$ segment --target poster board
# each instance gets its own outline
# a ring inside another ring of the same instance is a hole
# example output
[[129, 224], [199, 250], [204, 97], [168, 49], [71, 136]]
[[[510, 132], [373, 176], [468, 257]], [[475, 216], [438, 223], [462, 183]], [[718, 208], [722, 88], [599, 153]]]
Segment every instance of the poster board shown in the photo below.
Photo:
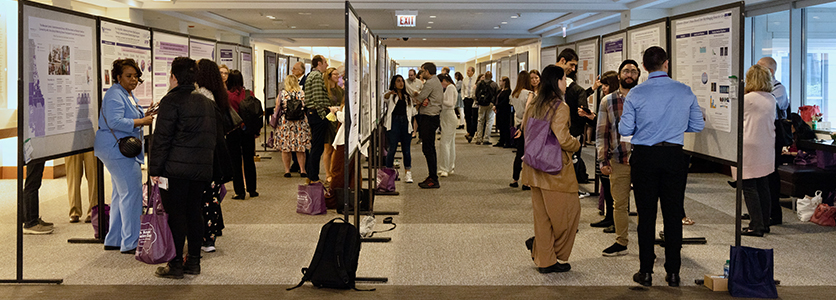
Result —
[[371, 123], [372, 118], [370, 101], [371, 101], [371, 73], [370, 51], [371, 35], [370, 31], [364, 22], [361, 21], [360, 25], [361, 43], [361, 47], [360, 64], [361, 68], [360, 89], [360, 119], [359, 130], [360, 134], [359, 139], [361, 146], [365, 144], [367, 140], [371, 135]]
[[555, 63], [558, 52], [557, 51], [557, 46], [553, 46], [551, 47], [543, 48], [541, 49], [540, 58], [540, 67], [539, 65], [540, 70], [542, 70], [549, 65]]
[[20, 23], [20, 69], [22, 89], [18, 96], [18, 121], [19, 131], [22, 135], [23, 159], [27, 164], [33, 160], [46, 160], [65, 156], [76, 152], [89, 151], [94, 145], [98, 116], [99, 70], [98, 59], [97, 20], [91, 17], [71, 12], [23, 2]]
[[225, 65], [231, 70], [238, 70], [238, 62], [239, 60], [237, 50], [237, 45], [233, 44], [223, 43], [216, 43], [216, 52], [218, 57], [216, 61], [217, 61], [218, 65]]
[[245, 47], [240, 46], [239, 45], [237, 49], [240, 57], [239, 65], [239, 69], [242, 74], [244, 81], [244, 85], [245, 89], [253, 91], [254, 87], [253, 59], [252, 50], [250, 47]]
[[289, 70], [288, 65], [289, 57], [284, 55], [279, 54], [277, 61], [277, 88], [278, 90], [277, 95], [281, 95], [281, 92], [284, 88], [284, 82], [288, 74]]
[[560, 59], [557, 58], [564, 49], [572, 49], [576, 51], [577, 51], [575, 43], [566, 43], [568, 44], [558, 45], [557, 47], [555, 59], [552, 63], [553, 64], [558, 63], [556, 62]]
[[278, 94], [278, 83], [279, 79], [278, 74], [278, 54], [264, 49], [264, 62], [265, 60], [264, 71], [264, 93], [265, 97], [264, 102], [266, 108], [275, 107], [275, 101], [274, 101]]
[[509, 80], [512, 72], [511, 73], [510, 61], [511, 61], [510, 57], [505, 57], [500, 60], [500, 68], [499, 66], [500, 73], [499, 80], [503, 77], [509, 77]]
[[345, 112], [346, 116], [345, 120], [349, 127], [346, 144], [348, 153], [354, 153], [359, 147], [360, 83], [360, 71], [361, 66], [360, 57], [360, 20], [349, 3], [346, 3], [346, 65], [346, 85], [347, 103]]
[[602, 36], [603, 53], [601, 56], [601, 73], [609, 71], [614, 71], [618, 72], [618, 68], [623, 61], [626, 60], [625, 55], [625, 49], [626, 31], [622, 30]]
[[168, 33], [152, 29], [153, 57], [152, 61], [153, 71], [153, 85], [154, 83], [153, 94], [154, 102], [159, 102], [167, 93], [169, 89], [169, 76], [171, 68], [171, 64], [176, 57], [187, 57], [189, 54], [189, 40], [187, 36]]
[[518, 71], [529, 70], [531, 67], [529, 63], [529, 53], [527, 50], [526, 52], [518, 54], [517, 53], [518, 63]]
[[512, 90], [515, 88], [519, 72], [518, 61], [518, 55], [515, 54], [510, 56], [510, 60], [509, 65], [510, 68], [509, 73], [509, 77]]
[[215, 56], [216, 42], [207, 39], [203, 39], [192, 37], [190, 37], [189, 42], [189, 57], [197, 61], [201, 59], [207, 59], [215, 61]]
[[672, 17], [670, 35], [671, 40], [670, 57], [672, 78], [690, 86], [697, 98], [704, 115], [706, 127], [701, 133], [686, 133], [684, 149], [690, 151], [719, 159], [730, 165], [734, 165], [737, 160], [739, 120], [743, 92], [739, 80], [730, 80], [728, 76], [735, 76], [740, 79], [744, 78], [742, 58], [743, 43], [741, 34], [743, 30], [743, 2], [732, 4]]
[[[643, 66], [643, 61], [642, 57], [645, 50], [653, 46], [658, 46], [667, 49], [668, 40], [667, 33], [667, 18], [664, 18], [648, 22], [627, 28], [627, 59], [635, 60], [640, 66]], [[648, 79], [648, 72], [645, 72], [643, 67], [641, 67], [642, 73], [639, 78], [639, 84]]]
[[148, 28], [121, 22], [103, 19], [100, 23], [100, 45], [102, 96], [113, 84], [117, 84], [112, 76], [112, 63], [116, 60], [129, 58], [135, 60], [142, 74], [143, 83], [140, 84], [132, 91], [140, 106], [147, 107], [153, 102], [153, 81], [151, 39], [151, 32]]
[[599, 74], [599, 65], [598, 61], [599, 55], [599, 45], [600, 37], [595, 37], [588, 39], [576, 42], [576, 51], [579, 57], [577, 69], [577, 81], [580, 86], [584, 88], [592, 87], [596, 80]]
[[377, 112], [378, 124], [382, 121], [383, 117], [383, 113], [386, 109], [385, 105], [386, 101], [382, 95], [388, 90], [388, 83], [389, 79], [387, 75], [387, 59], [386, 61], [388, 51], [385, 45], [382, 44], [382, 40], [378, 37], [378, 66], [377, 70], [378, 78], [377, 94], [379, 98], [378, 99]]

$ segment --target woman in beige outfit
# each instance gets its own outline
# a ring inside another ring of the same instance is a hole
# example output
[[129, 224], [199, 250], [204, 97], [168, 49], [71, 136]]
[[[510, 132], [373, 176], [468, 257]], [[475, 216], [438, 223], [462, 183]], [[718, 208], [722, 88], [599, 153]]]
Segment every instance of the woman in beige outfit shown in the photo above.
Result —
[[[579, 141], [570, 135], [568, 128], [570, 118], [569, 107], [563, 100], [566, 85], [565, 72], [561, 67], [549, 66], [543, 70], [538, 94], [527, 106], [523, 121], [523, 131], [530, 118], [549, 118], [551, 131], [556, 137], [562, 149], [563, 168], [556, 176], [535, 169], [526, 163], [523, 165], [521, 177], [522, 184], [531, 186], [535, 237], [526, 242], [531, 250], [532, 257], [540, 273], [563, 272], [569, 271], [572, 267], [567, 263], [560, 263], [568, 261], [572, 250], [578, 226], [580, 211], [579, 197], [577, 193], [578, 185], [571, 157], [580, 147]], [[526, 155], [535, 149], [526, 144]], [[525, 136], [534, 136], [526, 131]]]

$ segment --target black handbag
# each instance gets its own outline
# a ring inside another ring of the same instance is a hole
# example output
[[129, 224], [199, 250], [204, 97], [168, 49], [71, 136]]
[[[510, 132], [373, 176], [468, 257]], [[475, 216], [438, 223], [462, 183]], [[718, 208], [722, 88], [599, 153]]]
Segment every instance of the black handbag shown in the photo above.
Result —
[[782, 147], [791, 146], [793, 143], [792, 122], [787, 119], [778, 119], [774, 121], [775, 129], [775, 143], [776, 147]]
[[134, 136], [127, 136], [120, 139], [116, 137], [114, 132], [108, 123], [104, 112], [102, 112], [102, 117], [104, 118], [105, 122], [109, 129], [112, 134], [117, 141], [118, 146], [120, 153], [126, 157], [131, 158], [137, 157], [141, 153], [142, 147], [142, 141]]

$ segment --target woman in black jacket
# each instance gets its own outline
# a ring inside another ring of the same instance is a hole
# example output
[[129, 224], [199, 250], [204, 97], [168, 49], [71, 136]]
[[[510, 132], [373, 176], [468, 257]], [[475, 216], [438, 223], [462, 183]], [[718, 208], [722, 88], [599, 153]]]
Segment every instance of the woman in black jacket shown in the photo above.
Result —
[[[195, 79], [198, 67], [194, 60], [184, 57], [177, 57], [172, 63], [169, 85], [173, 87], [160, 102], [157, 124], [151, 144], [149, 168], [148, 172], [154, 182], [165, 187], [167, 182], [167, 189], [161, 189], [160, 193], [163, 206], [169, 215], [168, 222], [174, 240], [175, 256], [165, 267], [159, 267], [154, 275], [159, 277], [181, 279], [186, 274], [200, 274], [200, 252], [203, 241], [202, 194], [214, 177], [214, 158], [218, 136], [215, 104], [195, 90]], [[188, 258], [184, 265], [183, 248], [186, 238], [188, 238]]]
[[510, 96], [512, 91], [510, 87], [510, 81], [508, 77], [502, 77], [499, 83], [501, 91], [499, 93], [496, 100], [494, 111], [496, 114], [496, 126], [500, 133], [499, 141], [493, 146], [496, 147], [513, 148], [513, 141], [510, 135], [510, 127], [512, 118], [510, 100]]

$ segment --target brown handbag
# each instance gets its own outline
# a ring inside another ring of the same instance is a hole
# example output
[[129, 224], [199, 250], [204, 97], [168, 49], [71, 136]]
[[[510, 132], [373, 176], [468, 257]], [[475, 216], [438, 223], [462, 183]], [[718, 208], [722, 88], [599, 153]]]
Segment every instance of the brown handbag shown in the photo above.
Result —
[[820, 225], [825, 226], [836, 227], [836, 207], [827, 205], [829, 204], [822, 203], [817, 206], [815, 212], [811, 218], [811, 222]]

